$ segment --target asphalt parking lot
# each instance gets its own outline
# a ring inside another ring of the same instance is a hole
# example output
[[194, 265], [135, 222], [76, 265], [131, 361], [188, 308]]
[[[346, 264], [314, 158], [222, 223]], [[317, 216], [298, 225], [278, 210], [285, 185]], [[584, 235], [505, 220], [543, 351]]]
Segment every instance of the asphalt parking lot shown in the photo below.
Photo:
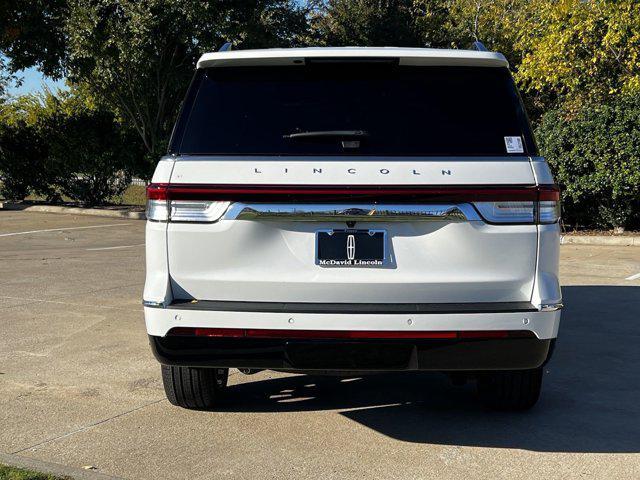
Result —
[[101, 472], [130, 479], [271, 478], [322, 479], [388, 478], [401, 479], [451, 478], [498, 479], [640, 478], [640, 278], [628, 279], [640, 272], [640, 247], [562, 246], [561, 272], [566, 306], [554, 358], [547, 368], [543, 395], [535, 410], [522, 414], [485, 412], [475, 400], [473, 386], [455, 387], [439, 374], [405, 374], [344, 378], [314, 377], [263, 372], [248, 377], [235, 371], [231, 376], [227, 402], [218, 412], [194, 412], [173, 407], [165, 400], [157, 364], [148, 347], [140, 301], [144, 280], [144, 222], [106, 218], [4, 211], [0, 210], [0, 451], [76, 467], [92, 466]]

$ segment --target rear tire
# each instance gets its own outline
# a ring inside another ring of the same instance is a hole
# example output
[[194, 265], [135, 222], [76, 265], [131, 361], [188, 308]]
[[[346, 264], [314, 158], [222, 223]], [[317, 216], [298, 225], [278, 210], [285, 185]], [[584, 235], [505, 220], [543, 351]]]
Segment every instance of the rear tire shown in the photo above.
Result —
[[521, 411], [529, 409], [535, 405], [540, 395], [542, 383], [543, 368], [528, 370], [502, 371], [489, 372], [482, 374], [478, 379], [477, 387], [479, 396], [482, 402], [489, 408], [500, 410], [519, 410]]
[[161, 365], [163, 383], [167, 399], [174, 405], [190, 409], [208, 409], [215, 406], [227, 384], [228, 374], [228, 369], [184, 367]]

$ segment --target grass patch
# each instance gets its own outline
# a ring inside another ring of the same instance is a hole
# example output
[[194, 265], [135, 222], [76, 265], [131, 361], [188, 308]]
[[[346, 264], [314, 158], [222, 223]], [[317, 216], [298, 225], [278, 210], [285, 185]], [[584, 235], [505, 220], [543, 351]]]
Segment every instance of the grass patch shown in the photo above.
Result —
[[139, 185], [130, 185], [125, 191], [122, 195], [119, 203], [126, 205], [146, 206], [146, 187]]
[[[106, 203], [107, 206], [111, 205], [122, 206], [137, 206], [146, 207], [146, 187], [139, 185], [129, 185], [122, 195], [109, 199]], [[30, 195], [24, 200], [34, 202], [41, 202], [46, 201], [44, 197], [36, 195]], [[72, 202], [70, 198], [62, 195], [62, 202]], [[4, 199], [0, 195], [0, 200]]]
[[59, 477], [48, 474], [40, 473], [32, 471], [8, 466], [0, 465], [0, 480], [72, 480], [67, 477]]

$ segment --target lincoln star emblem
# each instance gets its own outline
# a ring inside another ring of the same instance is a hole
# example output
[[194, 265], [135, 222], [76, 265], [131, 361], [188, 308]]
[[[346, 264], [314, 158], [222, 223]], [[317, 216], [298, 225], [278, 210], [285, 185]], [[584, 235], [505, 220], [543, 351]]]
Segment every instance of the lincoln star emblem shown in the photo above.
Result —
[[347, 238], [347, 259], [350, 260], [354, 260], [355, 256], [355, 239], [354, 235], [350, 234]]

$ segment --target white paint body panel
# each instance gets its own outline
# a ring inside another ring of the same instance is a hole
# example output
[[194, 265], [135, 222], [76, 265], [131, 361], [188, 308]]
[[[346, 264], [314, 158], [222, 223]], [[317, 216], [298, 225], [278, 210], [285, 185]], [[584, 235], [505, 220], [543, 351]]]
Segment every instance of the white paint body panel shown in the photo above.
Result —
[[148, 301], [152, 301], [160, 304], [172, 298], [168, 266], [167, 249], [167, 240], [166, 223], [147, 221], [145, 234], [146, 238], [145, 246], [146, 276], [143, 298]]
[[554, 180], [550, 169], [548, 164], [543, 157], [532, 157], [531, 165], [537, 184], [542, 185], [550, 185], [554, 184]]
[[345, 229], [345, 223], [224, 220], [213, 224], [170, 224], [168, 230], [169, 265], [174, 296], [181, 299], [275, 302], [413, 303], [506, 302], [530, 301], [536, 262], [537, 229], [535, 225], [513, 226], [508, 228], [477, 222], [446, 223], [442, 222], [357, 223], [358, 228], [386, 229], [390, 261], [386, 268], [330, 268], [315, 265], [315, 231], [328, 228]]
[[160, 161], [156, 167], [152, 180], [153, 183], [168, 183], [170, 180], [175, 161], [174, 157], [163, 157]]
[[560, 228], [558, 223], [551, 225], [538, 225], [539, 237], [538, 254], [536, 272], [532, 301], [534, 305], [562, 303], [562, 296], [559, 281], [558, 271], [560, 248]]
[[171, 183], [254, 184], [323, 185], [535, 185], [535, 179], [528, 157], [484, 158], [450, 158], [412, 159], [404, 157], [389, 159], [356, 157], [352, 158], [310, 157], [301, 159], [253, 157], [249, 156], [229, 157], [184, 157], [174, 164]]
[[[356, 223], [358, 228], [382, 228], [386, 230], [390, 262], [385, 268], [328, 268], [315, 265], [315, 232], [322, 229], [347, 227], [344, 223], [223, 220], [208, 224], [169, 223], [167, 244], [172, 291], [176, 299], [277, 302], [428, 303], [486, 302], [514, 302], [531, 300], [536, 265], [537, 229], [535, 225], [496, 226], [477, 221], [457, 223], [437, 222]], [[182, 157], [175, 162], [170, 183], [190, 184], [395, 185], [534, 185], [535, 181], [528, 157], [494, 159], [487, 158], [377, 159], [311, 157], [304, 160], [266, 159], [251, 157]]]

